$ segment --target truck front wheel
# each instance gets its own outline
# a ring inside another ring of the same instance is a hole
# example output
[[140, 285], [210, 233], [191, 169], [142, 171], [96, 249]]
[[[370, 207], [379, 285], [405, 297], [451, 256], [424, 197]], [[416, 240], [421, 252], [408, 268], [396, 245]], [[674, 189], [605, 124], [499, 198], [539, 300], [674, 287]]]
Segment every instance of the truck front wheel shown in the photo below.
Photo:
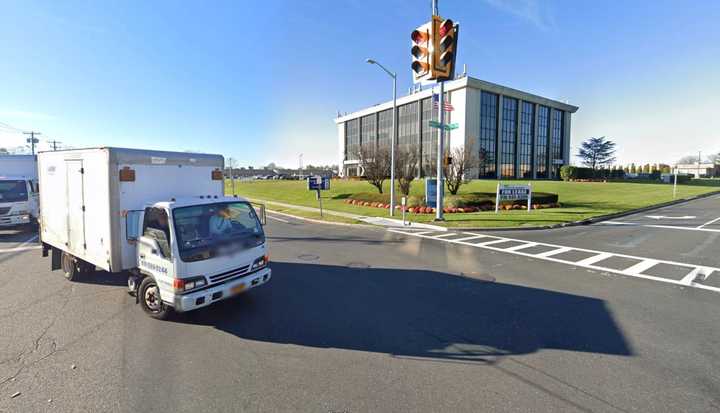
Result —
[[156, 281], [151, 277], [145, 277], [141, 283], [138, 290], [138, 297], [143, 310], [150, 316], [154, 318], [164, 320], [168, 318], [172, 312], [172, 308], [167, 305], [161, 300], [159, 287]]
[[70, 281], [78, 281], [80, 276], [80, 272], [75, 257], [70, 254], [63, 251], [61, 261], [61, 267], [65, 277], [67, 279]]

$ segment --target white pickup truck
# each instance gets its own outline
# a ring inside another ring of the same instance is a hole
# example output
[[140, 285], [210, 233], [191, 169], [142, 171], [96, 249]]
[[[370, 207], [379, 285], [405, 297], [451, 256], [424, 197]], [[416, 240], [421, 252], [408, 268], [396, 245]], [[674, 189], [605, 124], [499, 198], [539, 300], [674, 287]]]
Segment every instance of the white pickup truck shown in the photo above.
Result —
[[166, 319], [173, 311], [182, 312], [206, 306], [263, 284], [270, 280], [269, 258], [261, 219], [253, 206], [244, 199], [223, 196], [223, 157], [219, 155], [151, 151], [105, 147], [40, 153], [38, 159], [41, 204], [40, 233], [44, 256], [51, 255], [51, 269], [61, 269], [68, 280], [75, 280], [94, 271], [96, 267], [109, 272], [127, 272], [130, 291], [148, 314], [155, 318]]
[[35, 155], [0, 155], [0, 228], [15, 227], [23, 226], [28, 227], [34, 226], [37, 221], [38, 216], [37, 169]]

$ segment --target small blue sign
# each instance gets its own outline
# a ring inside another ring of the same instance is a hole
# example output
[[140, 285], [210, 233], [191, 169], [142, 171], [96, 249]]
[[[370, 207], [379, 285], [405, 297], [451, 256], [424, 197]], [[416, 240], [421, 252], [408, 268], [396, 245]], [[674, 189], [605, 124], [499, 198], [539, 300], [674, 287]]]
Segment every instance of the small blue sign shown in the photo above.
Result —
[[[431, 207], [435, 207], [437, 200], [436, 201], [437, 195], [437, 178], [425, 178], [425, 194], [426, 206]], [[444, 194], [444, 185], [442, 189]]]
[[328, 177], [317, 176], [307, 177], [308, 186], [308, 190], [330, 190], [330, 178]]

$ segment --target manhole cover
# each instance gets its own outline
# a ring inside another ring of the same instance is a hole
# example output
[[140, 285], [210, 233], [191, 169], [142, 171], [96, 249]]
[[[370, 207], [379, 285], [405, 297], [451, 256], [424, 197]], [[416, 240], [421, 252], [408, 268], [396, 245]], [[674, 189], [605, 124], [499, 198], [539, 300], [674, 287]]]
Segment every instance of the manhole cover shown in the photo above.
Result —
[[370, 268], [370, 265], [366, 264], [367, 263], [356, 262], [352, 262], [345, 265], [349, 268], [358, 268], [363, 269]]
[[305, 261], [315, 261], [319, 259], [320, 257], [316, 255], [312, 254], [303, 254], [298, 256], [299, 259]]

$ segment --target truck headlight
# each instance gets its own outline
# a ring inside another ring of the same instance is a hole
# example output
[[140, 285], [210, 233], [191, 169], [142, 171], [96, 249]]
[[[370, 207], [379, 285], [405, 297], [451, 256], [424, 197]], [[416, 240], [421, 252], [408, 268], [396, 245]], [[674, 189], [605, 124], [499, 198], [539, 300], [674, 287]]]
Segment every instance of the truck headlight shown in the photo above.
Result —
[[260, 257], [255, 260], [252, 265], [250, 269], [251, 271], [254, 270], [259, 269], [266, 266], [268, 264], [269, 260], [269, 254]]
[[176, 292], [185, 292], [193, 290], [204, 286], [207, 284], [206, 280], [204, 276], [199, 276], [186, 279], [173, 279], [173, 286]]

